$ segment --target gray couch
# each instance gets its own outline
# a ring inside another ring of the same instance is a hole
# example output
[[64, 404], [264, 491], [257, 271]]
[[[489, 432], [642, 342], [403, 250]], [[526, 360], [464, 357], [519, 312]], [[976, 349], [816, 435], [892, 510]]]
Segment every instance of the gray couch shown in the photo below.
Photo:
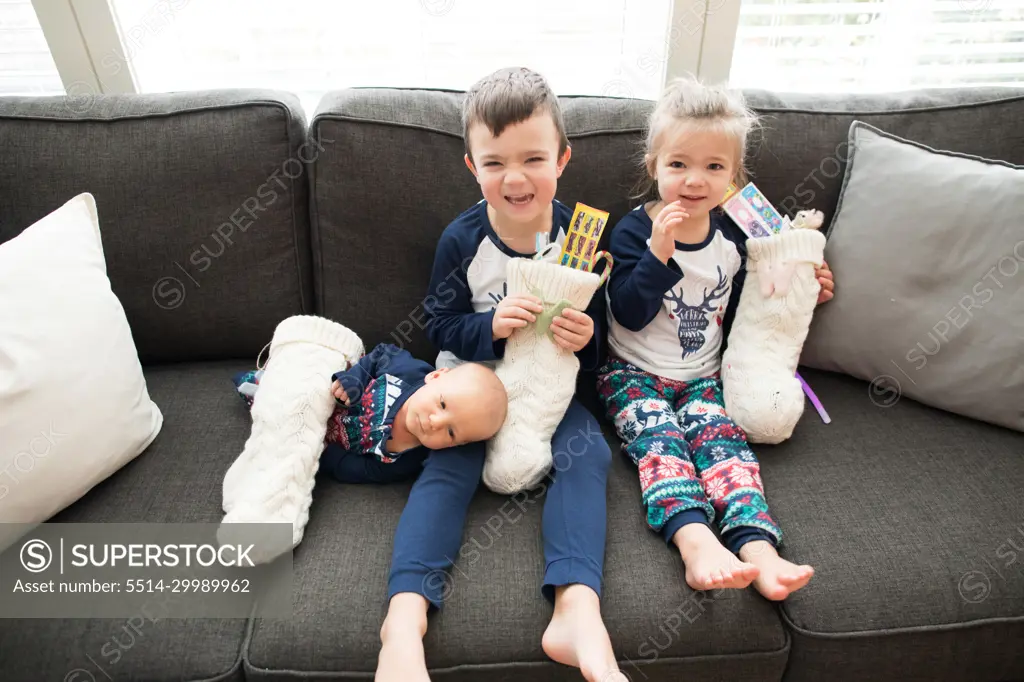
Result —
[[[89, 99], [0, 98], [0, 243], [82, 191], [97, 198], [110, 280], [127, 313], [153, 398], [165, 415], [163, 430], [148, 450], [53, 519], [60, 522], [218, 522], [222, 477], [249, 434], [250, 418], [229, 380], [234, 372], [251, 367], [281, 318], [300, 313], [325, 315], [353, 327], [368, 344], [391, 340], [428, 359], [435, 355], [422, 330], [422, 307], [435, 243], [446, 223], [480, 196], [463, 164], [457, 92], [357, 88], [327, 95], [308, 126], [289, 92], [235, 91]], [[680, 558], [644, 525], [636, 470], [622, 454], [614, 456], [607, 493], [609, 515], [603, 612], [622, 666], [634, 682], [682, 680], [819, 682], [823, 680], [1024, 681], [1024, 526], [1024, 435], [902, 400], [886, 408], [875, 405], [864, 381], [805, 368], [800, 371], [824, 400], [834, 422], [825, 426], [810, 407], [789, 442], [759, 449], [770, 504], [786, 532], [785, 557], [817, 567], [813, 582], [779, 607], [749, 590], [696, 594], [685, 585]], [[294, 617], [289, 620], [162, 620], [131, 629], [124, 620], [0, 620], [0, 678], [4, 681], [372, 679], [383, 612], [392, 534], [410, 486], [348, 486], [326, 481], [317, 487], [306, 536], [294, 554]], [[813, 206], [833, 215], [840, 186], [847, 129], [855, 118], [931, 146], [1024, 164], [1024, 91], [975, 90], [864, 97], [831, 97], [749, 93], [756, 108], [769, 117], [752, 166], [756, 183], [779, 207]], [[523, 513], [481, 488], [472, 505], [446, 609], [432, 615], [425, 646], [435, 681], [579, 680], [576, 671], [549, 662], [539, 644], [551, 608], [542, 598], [541, 500], [531, 498]], [[650, 101], [566, 97], [563, 104], [574, 156], [559, 186], [559, 197], [610, 210], [613, 222], [627, 211], [639, 131]], [[596, 410], [592, 377], [582, 376], [580, 392]], [[839, 297], [843, 278], [872, 276], [870, 272], [837, 272]]]

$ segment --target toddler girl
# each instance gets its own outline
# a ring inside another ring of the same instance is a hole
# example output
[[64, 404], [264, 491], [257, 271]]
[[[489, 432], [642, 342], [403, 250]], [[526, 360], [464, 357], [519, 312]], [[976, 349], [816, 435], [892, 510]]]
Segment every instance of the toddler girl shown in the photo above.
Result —
[[[659, 199], [639, 206], [620, 220], [611, 234], [610, 250], [615, 262], [607, 287], [610, 361], [600, 370], [598, 393], [629, 455], [638, 466], [648, 525], [680, 549], [687, 582], [693, 589], [742, 588], [751, 584], [768, 599], [781, 600], [810, 581], [814, 569], [785, 561], [775, 551], [783, 534], [769, 512], [756, 459], [743, 432], [724, 412], [720, 371], [721, 355], [744, 280], [746, 235], [718, 208], [730, 182], [746, 183], [743, 165], [747, 136], [756, 119], [739, 94], [679, 78], [668, 86], [649, 120], [644, 159], [647, 196], [655, 185]], [[822, 287], [819, 303], [831, 297], [832, 277], [824, 265], [817, 273]], [[717, 518], [721, 542], [710, 527]]]

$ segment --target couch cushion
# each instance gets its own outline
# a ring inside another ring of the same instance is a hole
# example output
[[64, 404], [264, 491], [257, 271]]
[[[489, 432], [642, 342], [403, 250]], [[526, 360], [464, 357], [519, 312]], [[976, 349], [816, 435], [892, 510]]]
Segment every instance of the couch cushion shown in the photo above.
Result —
[[[353, 326], [364, 338], [395, 343], [426, 359], [437, 355], [425, 337], [422, 300], [425, 296], [438, 236], [449, 222], [481, 197], [478, 185], [464, 165], [459, 92], [367, 88], [330, 92], [322, 99], [310, 127], [311, 137], [324, 141], [310, 173], [316, 299], [318, 312]], [[753, 138], [750, 163], [754, 181], [779, 210], [790, 215], [807, 206], [822, 209], [829, 221], [834, 213], [847, 156], [847, 133], [853, 120], [860, 119], [895, 134], [941, 149], [1024, 164], [1024, 128], [1006, 123], [1024, 117], [1024, 89], [973, 89], [853, 96], [798, 95], [748, 91], [748, 102], [764, 116], [764, 131]], [[610, 212], [611, 226], [639, 201], [629, 198], [638, 178], [641, 133], [653, 105], [651, 101], [596, 97], [562, 97], [561, 102], [573, 156], [559, 182], [557, 197], [572, 207], [578, 201]], [[606, 246], [611, 230], [606, 230], [601, 243]], [[385, 283], [389, 295], [379, 295]]]
[[[247, 409], [234, 392], [230, 376], [248, 366], [236, 362], [148, 368], [146, 376], [151, 397], [161, 406], [165, 419], [162, 431], [146, 451], [51, 520], [55, 523], [123, 522], [210, 523], [221, 521], [221, 483], [228, 467], [241, 450], [250, 431]], [[240, 654], [248, 623], [246, 619], [143, 619], [23, 619], [0, 619], [0, 658], [4, 682], [36, 682], [49, 679], [82, 682], [109, 678], [160, 681], [242, 680]]]
[[827, 225], [834, 215], [848, 158], [848, 132], [853, 120], [860, 120], [895, 135], [938, 149], [1024, 164], [1024, 128], [1011, 122], [1024, 118], [1024, 88], [996, 88], [976, 87], [857, 95], [787, 94], [748, 90], [748, 102], [762, 117], [763, 130], [752, 137], [750, 164], [754, 182], [781, 213], [793, 216], [799, 209], [814, 208], [824, 211]]
[[[363, 338], [391, 342], [406, 347], [415, 355], [433, 360], [436, 354], [424, 335], [422, 300], [427, 292], [434, 251], [441, 232], [456, 216], [481, 198], [479, 186], [462, 161], [464, 153], [460, 113], [461, 92], [387, 89], [352, 89], [327, 94], [319, 105], [309, 130], [312, 136], [331, 141], [313, 164], [311, 183], [317, 302], [320, 313], [352, 326]], [[630, 163], [650, 102], [603, 98], [569, 97], [561, 98], [568, 137], [574, 154], [559, 183], [557, 197], [573, 208], [578, 201], [609, 212], [611, 225], [632, 208], [628, 193], [637, 169]], [[381, 296], [381, 287], [386, 284], [389, 294]]]
[[783, 613], [794, 636], [786, 682], [877, 680], [964, 681], [981, 682], [1024, 678], [1024, 562], [1024, 434], [943, 412], [889, 392], [872, 392], [868, 383], [842, 375], [801, 368], [800, 372], [819, 395], [833, 422], [826, 426], [809, 406], [791, 439], [777, 446], [759, 446], [768, 501], [786, 532], [783, 556], [816, 567], [815, 579], [783, 604]]
[[[784, 668], [789, 644], [775, 608], [750, 590], [695, 594], [685, 583], [680, 556], [645, 526], [636, 471], [624, 454], [614, 456], [608, 491], [609, 510], [603, 612], [618, 657], [633, 680], [677, 680], [685, 676], [705, 680], [778, 680]], [[319, 481], [305, 535], [295, 554], [296, 589], [293, 620], [257, 620], [246, 656], [246, 678], [264, 680], [300, 679], [309, 672], [372, 672], [376, 664], [394, 530], [411, 485], [361, 486]], [[543, 566], [541, 531], [542, 489], [530, 493], [520, 509], [509, 497], [498, 496], [481, 487], [472, 503], [445, 608], [431, 615], [425, 643], [433, 680], [541, 680], [577, 680], [579, 675], [549, 661], [539, 645], [552, 609], [540, 594]]]
[[307, 186], [303, 163], [319, 153], [317, 147], [305, 146], [304, 123], [297, 98], [292, 94], [253, 90], [159, 95], [83, 97], [0, 97], [0, 243], [7, 240], [78, 193], [91, 192], [96, 199], [112, 289], [123, 303], [143, 363], [256, 356], [281, 318], [310, 309], [310, 283]]

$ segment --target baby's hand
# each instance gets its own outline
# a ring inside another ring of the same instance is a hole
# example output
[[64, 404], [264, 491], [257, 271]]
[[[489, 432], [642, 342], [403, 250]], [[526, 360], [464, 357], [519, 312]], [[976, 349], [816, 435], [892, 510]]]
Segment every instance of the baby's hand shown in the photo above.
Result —
[[833, 275], [827, 263], [823, 261], [822, 267], [815, 269], [815, 276], [821, 287], [817, 301], [817, 306], [830, 300], [834, 297], [834, 284]]
[[542, 313], [543, 309], [540, 299], [531, 295], [514, 295], [505, 297], [497, 306], [492, 320], [492, 336], [494, 340], [508, 338], [515, 329], [523, 327], [530, 323], [536, 321], [536, 314]]
[[332, 392], [335, 398], [347, 406], [350, 406], [350, 400], [339, 381], [335, 380], [332, 385]]
[[651, 252], [665, 265], [675, 252], [674, 228], [690, 216], [678, 200], [663, 207], [654, 220], [650, 248]]
[[594, 324], [590, 316], [584, 313], [567, 307], [560, 316], [554, 318], [552, 325], [552, 332], [558, 345], [574, 353], [583, 349], [594, 335]]

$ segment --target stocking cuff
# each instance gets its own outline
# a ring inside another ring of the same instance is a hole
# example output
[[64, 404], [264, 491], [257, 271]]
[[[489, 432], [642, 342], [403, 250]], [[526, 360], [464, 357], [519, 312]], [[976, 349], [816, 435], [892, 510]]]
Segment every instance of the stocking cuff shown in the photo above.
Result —
[[350, 329], [336, 322], [322, 317], [298, 315], [287, 318], [278, 324], [273, 337], [270, 351], [272, 356], [277, 347], [287, 343], [298, 342], [313, 343], [343, 353], [350, 362], [355, 362], [364, 352], [364, 346], [357, 334]]
[[[511, 259], [509, 263], [509, 283], [522, 281], [525, 290], [516, 293], [531, 293], [549, 302], [568, 300], [575, 309], [581, 310], [586, 308], [599, 285], [600, 279], [599, 275], [563, 266], [552, 262], [538, 261], [527, 259]], [[520, 277], [512, 276], [518, 268]]]
[[819, 266], [823, 259], [823, 253], [826, 240], [824, 234], [813, 230], [800, 229], [788, 231], [765, 238], [750, 239], [747, 243], [748, 257], [751, 261], [794, 262], [809, 262]]

